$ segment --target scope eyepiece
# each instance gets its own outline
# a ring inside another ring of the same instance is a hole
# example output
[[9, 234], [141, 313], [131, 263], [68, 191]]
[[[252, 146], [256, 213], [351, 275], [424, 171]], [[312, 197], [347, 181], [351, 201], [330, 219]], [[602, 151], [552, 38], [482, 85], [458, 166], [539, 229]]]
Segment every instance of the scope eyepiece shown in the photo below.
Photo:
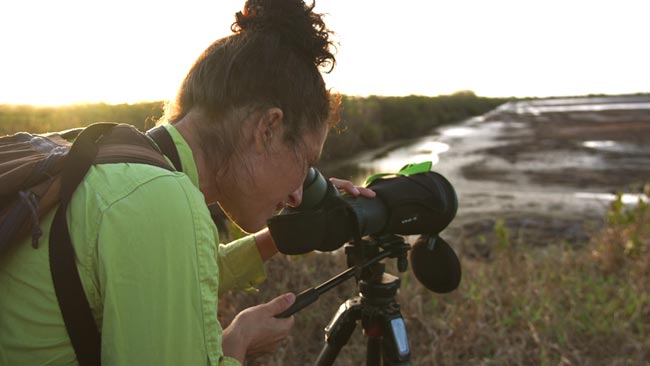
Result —
[[321, 205], [328, 194], [328, 191], [338, 194], [337, 190], [333, 186], [316, 168], [310, 167], [303, 185], [303, 195], [301, 205], [295, 208], [298, 210], [314, 209]]

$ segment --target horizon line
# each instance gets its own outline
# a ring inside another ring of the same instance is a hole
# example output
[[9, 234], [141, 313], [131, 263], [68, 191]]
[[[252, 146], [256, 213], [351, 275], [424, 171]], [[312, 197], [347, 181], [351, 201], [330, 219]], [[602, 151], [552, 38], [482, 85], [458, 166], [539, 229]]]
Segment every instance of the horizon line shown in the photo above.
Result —
[[[624, 93], [605, 93], [597, 92], [584, 94], [546, 95], [539, 95], [517, 96], [513, 95], [507, 96], [491, 96], [478, 94], [472, 90], [460, 90], [452, 93], [445, 94], [429, 95], [413, 93], [414, 94], [394, 95], [382, 95], [378, 94], [360, 95], [353, 95], [342, 93], [339, 94], [344, 97], [355, 98], [388, 98], [419, 97], [432, 98], [457, 95], [465, 93], [471, 93], [480, 98], [503, 99], [519, 100], [534, 99], [548, 99], [569, 98], [592, 97], [609, 97], [632, 96], [639, 96], [650, 95], [650, 91], [640, 91]], [[133, 105], [159, 103], [164, 104], [169, 102], [169, 99], [149, 100], [144, 99], [136, 101], [129, 101], [113, 102], [101, 100], [99, 101], [75, 101], [67, 103], [10, 103], [0, 102], [0, 107], [23, 107], [46, 108], [73, 107], [78, 106], [101, 105], [109, 105], [113, 106], [122, 105]]]

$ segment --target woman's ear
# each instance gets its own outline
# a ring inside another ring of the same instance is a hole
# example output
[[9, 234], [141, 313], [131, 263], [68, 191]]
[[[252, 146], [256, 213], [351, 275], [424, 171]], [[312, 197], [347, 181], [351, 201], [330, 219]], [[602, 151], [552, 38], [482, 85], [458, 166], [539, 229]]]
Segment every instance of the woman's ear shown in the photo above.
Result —
[[266, 110], [259, 115], [254, 132], [255, 145], [259, 153], [260, 152], [267, 151], [270, 147], [275, 139], [281, 138], [283, 131], [283, 111], [279, 108], [273, 107]]

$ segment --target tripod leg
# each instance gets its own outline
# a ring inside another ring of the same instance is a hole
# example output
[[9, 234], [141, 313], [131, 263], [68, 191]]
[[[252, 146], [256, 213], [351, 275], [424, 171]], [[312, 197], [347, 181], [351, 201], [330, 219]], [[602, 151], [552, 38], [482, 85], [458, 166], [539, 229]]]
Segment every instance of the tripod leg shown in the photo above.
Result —
[[382, 310], [393, 309], [388, 312], [376, 311], [370, 318], [362, 318], [362, 323], [364, 328], [364, 332], [368, 338], [366, 360], [366, 366], [409, 366], [410, 351], [407, 333], [403, 319], [395, 303], [392, 306], [388, 305], [382, 308]]
[[382, 337], [369, 336], [367, 340], [366, 365], [367, 366], [381, 366], [382, 356]]
[[348, 341], [352, 333], [356, 326], [356, 321], [360, 319], [361, 313], [360, 302], [358, 298], [347, 300], [347, 301], [340, 306], [339, 309], [325, 329], [325, 343], [316, 361], [315, 365], [320, 366], [329, 366], [333, 364], [341, 349]]
[[383, 334], [382, 353], [384, 364], [386, 366], [409, 366], [410, 350], [408, 339], [408, 337], [403, 319], [401, 314], [398, 312], [387, 319], [386, 320], [383, 325]]

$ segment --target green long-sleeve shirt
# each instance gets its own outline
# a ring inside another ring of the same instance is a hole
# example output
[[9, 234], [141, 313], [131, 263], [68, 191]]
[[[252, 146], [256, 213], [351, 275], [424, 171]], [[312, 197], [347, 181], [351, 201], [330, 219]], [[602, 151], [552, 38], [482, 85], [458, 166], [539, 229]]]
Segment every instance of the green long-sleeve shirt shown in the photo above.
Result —
[[[231, 289], [247, 288], [264, 280], [263, 265], [252, 236], [226, 245], [219, 245], [218, 234], [198, 187], [198, 175], [190, 148], [174, 127], [166, 125], [178, 150], [185, 173], [172, 172], [142, 164], [105, 164], [92, 167], [72, 198], [67, 217], [81, 280], [95, 319], [102, 335], [102, 365], [239, 365], [236, 360], [223, 356], [221, 348], [222, 329], [217, 319], [218, 293]], [[53, 288], [48, 259], [49, 228], [53, 217], [53, 211], [41, 221], [43, 232], [38, 249], [33, 249], [28, 240], [15, 246], [14, 250], [0, 260], [0, 365], [77, 365], [77, 360], [65, 328]]]

